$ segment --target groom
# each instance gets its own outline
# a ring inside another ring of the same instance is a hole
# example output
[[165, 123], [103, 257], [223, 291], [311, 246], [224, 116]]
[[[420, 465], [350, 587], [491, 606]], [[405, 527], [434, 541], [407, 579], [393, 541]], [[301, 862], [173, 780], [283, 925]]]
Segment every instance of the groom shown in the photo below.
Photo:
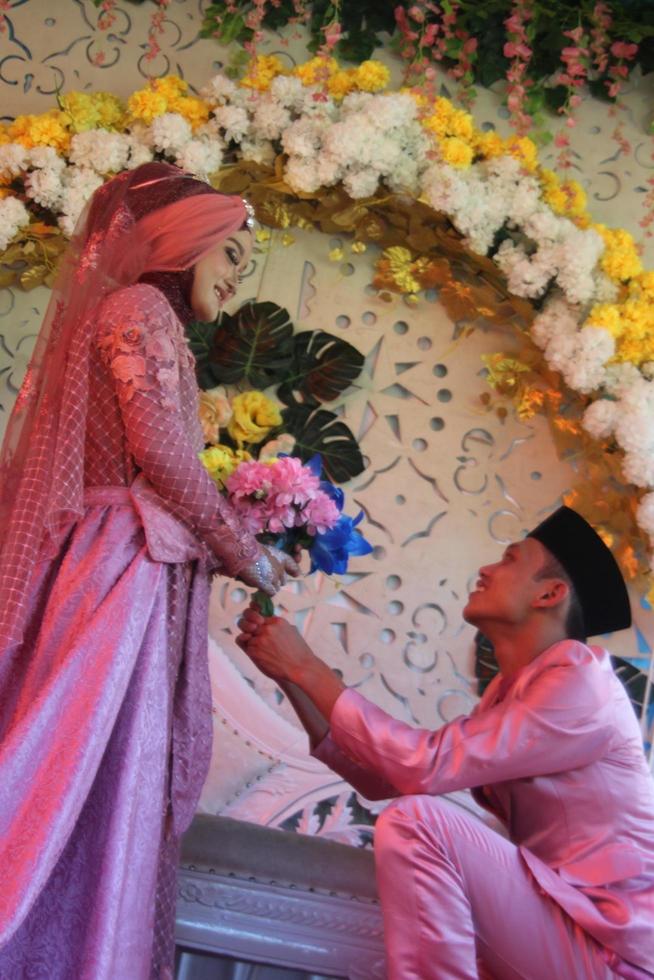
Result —
[[[244, 613], [238, 642], [263, 672], [275, 679], [286, 692], [309, 735], [313, 753], [369, 799], [398, 798], [381, 813], [375, 832], [375, 856], [384, 923], [390, 980], [436, 980], [477, 977], [478, 959], [498, 978], [581, 980], [654, 977], [654, 783], [645, 760], [637, 718], [604, 648], [586, 645], [586, 637], [629, 627], [631, 620], [627, 591], [614, 557], [593, 529], [575, 512], [562, 506], [521, 541], [510, 545], [497, 563], [483, 567], [462, 615], [492, 642], [500, 671], [470, 716], [462, 716], [432, 732], [397, 721], [343, 683], [284, 619], [264, 619], [253, 608]], [[508, 840], [441, 798], [443, 794], [470, 787], [476, 800], [503, 822]]]

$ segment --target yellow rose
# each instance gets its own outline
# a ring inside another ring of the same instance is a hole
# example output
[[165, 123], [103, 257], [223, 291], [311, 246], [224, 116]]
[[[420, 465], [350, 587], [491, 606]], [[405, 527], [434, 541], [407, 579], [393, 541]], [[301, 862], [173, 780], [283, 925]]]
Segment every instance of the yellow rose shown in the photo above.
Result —
[[219, 430], [228, 424], [232, 416], [232, 409], [223, 386], [220, 386], [201, 392], [199, 400], [199, 417], [204, 436], [205, 442], [212, 443], [219, 443]]
[[233, 415], [228, 427], [228, 431], [231, 437], [240, 445], [244, 443], [260, 443], [267, 435], [271, 429], [281, 424], [282, 419], [278, 406], [260, 391], [249, 391], [236, 396], [232, 402]]
[[242, 462], [252, 460], [251, 456], [247, 451], [241, 450], [235, 451], [228, 447], [219, 444], [204, 450], [199, 454], [199, 458], [209, 474], [219, 487], [223, 487], [227, 479]]

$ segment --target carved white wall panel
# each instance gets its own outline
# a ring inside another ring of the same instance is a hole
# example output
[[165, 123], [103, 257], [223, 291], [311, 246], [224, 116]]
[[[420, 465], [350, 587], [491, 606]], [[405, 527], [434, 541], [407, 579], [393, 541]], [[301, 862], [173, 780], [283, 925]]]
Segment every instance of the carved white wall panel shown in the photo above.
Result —
[[[240, 299], [272, 300], [286, 307], [300, 329], [323, 328], [352, 342], [367, 358], [362, 378], [336, 405], [361, 442], [369, 468], [347, 488], [349, 513], [361, 507], [366, 512], [365, 532], [376, 548], [372, 556], [353, 560], [350, 574], [333, 580], [317, 573], [285, 588], [278, 607], [300, 627], [310, 643], [360, 691], [403, 720], [436, 725], [470, 709], [476, 698], [473, 676], [473, 629], [462, 625], [460, 614], [469, 583], [479, 565], [494, 559], [504, 544], [537, 522], [575, 478], [571, 468], [558, 460], [545, 423], [538, 419], [524, 425], [509, 417], [504, 423], [483, 410], [478, 396], [486, 390], [480, 356], [514, 344], [513, 330], [481, 327], [462, 340], [432, 292], [413, 309], [399, 298], [384, 304], [369, 288], [375, 251], [351, 257], [346, 239], [294, 231], [295, 244], [283, 248], [276, 233], [271, 248], [256, 255]], [[362, 842], [360, 828], [352, 826], [351, 790], [309, 756], [292, 712], [271, 681], [258, 675], [234, 643], [235, 619], [248, 600], [245, 588], [220, 580], [213, 592], [210, 625], [216, 745], [201, 808], [277, 826], [294, 816], [303, 830]], [[211, 41], [197, 38], [205, 3], [175, 0], [167, 8], [160, 54], [148, 63], [144, 48], [154, 4], [117, 3], [115, 23], [107, 33], [98, 29], [99, 12], [89, 0], [11, 0], [7, 11], [8, 29], [0, 42], [0, 105], [3, 118], [52, 108], [55, 88], [112, 91], [125, 97], [151, 75], [178, 72], [198, 88], [230, 54]], [[610, 225], [627, 227], [636, 235], [646, 180], [654, 165], [644, 128], [651, 110], [652, 76], [631, 87], [621, 119], [634, 152], [627, 156], [611, 137], [616, 123], [603, 104], [586, 99], [572, 135], [576, 174], [588, 191], [593, 215]], [[0, 426], [12, 406], [47, 300], [46, 289], [26, 293], [0, 289]], [[635, 595], [635, 628], [610, 640], [612, 651], [646, 661], [654, 638], [652, 618]], [[498, 94], [483, 92], [474, 113], [485, 126], [508, 132]], [[328, 252], [342, 243], [346, 259], [331, 263]], [[317, 818], [317, 803], [333, 800], [331, 811]], [[654, 247], [648, 241], [644, 258], [654, 266]]]

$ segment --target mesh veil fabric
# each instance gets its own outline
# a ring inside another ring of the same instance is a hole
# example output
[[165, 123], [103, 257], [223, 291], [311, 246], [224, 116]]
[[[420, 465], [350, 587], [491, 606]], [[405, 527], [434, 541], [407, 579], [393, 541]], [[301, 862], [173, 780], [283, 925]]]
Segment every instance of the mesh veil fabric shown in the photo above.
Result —
[[83, 511], [85, 429], [87, 420], [92, 330], [99, 308], [110, 292], [132, 284], [152, 271], [169, 272], [186, 270], [217, 243], [242, 226], [247, 214], [242, 199], [218, 194], [206, 184], [167, 164], [151, 163], [120, 175], [99, 188], [83, 213], [57, 279], [36, 346], [7, 429], [0, 459], [0, 526], [4, 531], [0, 555], [0, 651], [16, 646], [22, 638], [26, 604], [26, 590], [37, 558], [53, 555], [67, 530]]

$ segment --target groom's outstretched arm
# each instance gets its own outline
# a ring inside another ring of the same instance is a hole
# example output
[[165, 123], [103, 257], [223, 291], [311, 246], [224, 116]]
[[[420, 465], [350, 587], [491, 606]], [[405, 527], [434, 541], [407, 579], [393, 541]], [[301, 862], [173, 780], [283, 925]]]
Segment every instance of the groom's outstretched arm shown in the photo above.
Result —
[[263, 618], [257, 610], [250, 608], [239, 623], [243, 633], [236, 640], [262, 672], [273, 678], [287, 696], [308, 735], [312, 754], [348, 782], [368, 800], [382, 800], [397, 796], [398, 790], [387, 781], [361, 766], [340, 750], [331, 738], [329, 720], [334, 704], [346, 687], [328, 666], [313, 653], [294, 627], [279, 617]]

